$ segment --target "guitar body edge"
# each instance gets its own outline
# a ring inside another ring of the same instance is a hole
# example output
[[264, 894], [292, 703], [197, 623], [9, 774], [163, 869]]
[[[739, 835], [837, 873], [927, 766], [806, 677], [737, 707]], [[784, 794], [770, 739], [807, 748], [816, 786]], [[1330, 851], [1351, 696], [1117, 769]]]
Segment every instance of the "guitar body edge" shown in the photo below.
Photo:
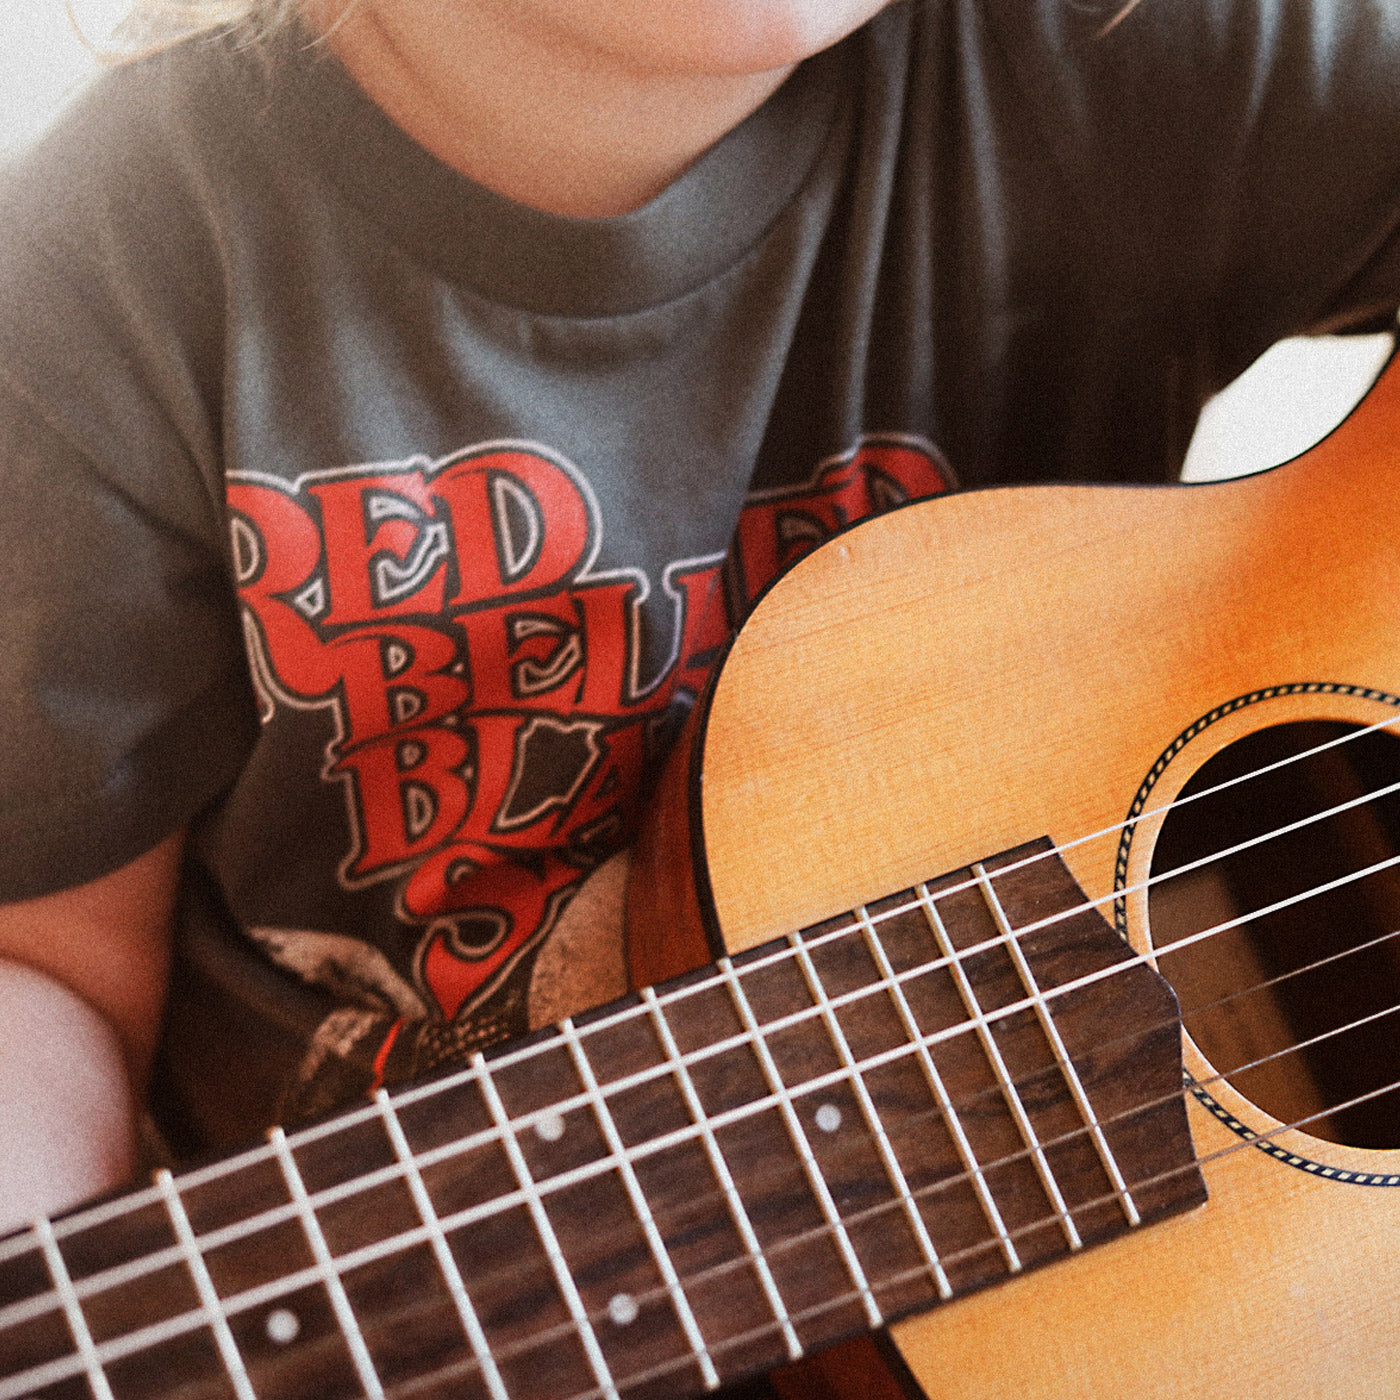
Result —
[[[862, 524], [807, 558], [777, 584], [738, 636], [712, 691], [678, 843], [689, 843], [726, 946], [733, 952], [1045, 834], [1058, 842], [1123, 823], [1147, 779], [1185, 732], [1221, 707], [1244, 712], [1196, 743], [1194, 767], [1247, 727], [1303, 717], [1370, 722], [1381, 705], [1365, 693], [1400, 696], [1400, 460], [1389, 425], [1400, 422], [1400, 373], [1393, 366], [1344, 426], [1305, 456], [1260, 476], [1198, 488], [1019, 488], [933, 499]], [[1279, 1126], [1223, 1085], [1214, 1112], [1192, 1099], [1187, 1106], [1212, 1199], [1202, 1209], [894, 1326], [891, 1336], [929, 1400], [1158, 1400], [1252, 1395], [1291, 1400], [1400, 1391], [1400, 1330], [1394, 1326], [1400, 1191], [1336, 1177], [1400, 1172], [1400, 1152], [1363, 1151], [1283, 1132], [1282, 1148], [1336, 1166], [1330, 1175], [1301, 1169], [1248, 1143], [1222, 1120], [1237, 1109], [1250, 1125]], [[1066, 864], [1091, 899], [1111, 897], [1121, 853], [1117, 833], [1066, 851]], [[690, 891], [668, 925], [692, 962], [704, 954], [700, 902]], [[1130, 906], [1130, 939], [1145, 948], [1144, 902]], [[1148, 821], [1130, 858], [1141, 873], [1152, 854]], [[1205, 1078], [1212, 1072], [1188, 1044], [1188, 1066]], [[1229, 705], [1264, 692], [1269, 703]]]

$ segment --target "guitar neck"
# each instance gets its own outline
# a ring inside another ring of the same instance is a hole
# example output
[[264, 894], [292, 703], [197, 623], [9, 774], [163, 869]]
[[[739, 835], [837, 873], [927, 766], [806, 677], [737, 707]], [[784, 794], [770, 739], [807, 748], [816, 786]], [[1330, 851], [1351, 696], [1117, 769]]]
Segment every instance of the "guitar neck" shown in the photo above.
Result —
[[1062, 864], [1038, 843], [890, 898], [554, 1027], [445, 1077], [405, 1089], [229, 1158], [0, 1241], [0, 1397], [205, 1397], [276, 1400], [392, 1395], [530, 1400], [696, 1393], [1014, 1275], [1203, 1200], [1180, 1096], [1179, 1024], [1172, 994], [1090, 908]]

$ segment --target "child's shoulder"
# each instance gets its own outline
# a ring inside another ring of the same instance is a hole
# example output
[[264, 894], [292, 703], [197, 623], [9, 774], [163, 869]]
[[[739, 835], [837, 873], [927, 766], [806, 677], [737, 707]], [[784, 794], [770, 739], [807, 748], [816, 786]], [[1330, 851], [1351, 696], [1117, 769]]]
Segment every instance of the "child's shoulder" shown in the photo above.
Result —
[[119, 238], [129, 225], [148, 227], [173, 214], [172, 203], [202, 162], [201, 148], [238, 139], [253, 118], [246, 99], [249, 59], [227, 43], [201, 36], [107, 69], [88, 84], [37, 139], [0, 167], [0, 198], [7, 211], [0, 247], [40, 243], [70, 246], [90, 238], [101, 228], [105, 239]]

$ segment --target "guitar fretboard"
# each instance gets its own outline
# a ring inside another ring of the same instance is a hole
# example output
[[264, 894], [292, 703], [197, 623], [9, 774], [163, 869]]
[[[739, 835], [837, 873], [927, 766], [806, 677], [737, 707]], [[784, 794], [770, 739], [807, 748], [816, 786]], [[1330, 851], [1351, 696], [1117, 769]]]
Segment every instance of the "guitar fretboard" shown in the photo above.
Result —
[[0, 1241], [0, 1398], [327, 1400], [364, 1396], [522, 1400], [670, 1396], [703, 1391], [1032, 1268], [1204, 1200], [1180, 1096], [1179, 1026], [1173, 995], [1090, 908], [1062, 864], [1038, 842], [647, 991], [323, 1123], [271, 1136], [266, 1145]]

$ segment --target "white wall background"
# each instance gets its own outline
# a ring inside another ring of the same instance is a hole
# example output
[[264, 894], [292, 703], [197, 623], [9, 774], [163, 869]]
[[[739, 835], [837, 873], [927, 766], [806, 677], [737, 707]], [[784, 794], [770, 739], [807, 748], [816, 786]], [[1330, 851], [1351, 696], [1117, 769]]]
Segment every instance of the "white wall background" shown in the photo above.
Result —
[[[1185, 476], [1199, 480], [1261, 469], [1287, 459], [1316, 441], [1345, 414], [1369, 383], [1389, 349], [1389, 336], [1325, 342], [1284, 342], [1208, 407], [1188, 458]], [[128, 8], [131, 0], [0, 0], [0, 158], [37, 134], [69, 95], [99, 69], [97, 53]]]
[[32, 137], [41, 128], [65, 98], [98, 67], [94, 47], [104, 43], [129, 7], [127, 0], [0, 0], [0, 155]]
[[1256, 471], [1281, 463], [1314, 444], [1342, 419], [1367, 389], [1392, 350], [1392, 335], [1379, 335], [1284, 341], [1273, 347], [1254, 366], [1207, 405], [1189, 449], [1183, 475], [1186, 480], [1209, 480]]

